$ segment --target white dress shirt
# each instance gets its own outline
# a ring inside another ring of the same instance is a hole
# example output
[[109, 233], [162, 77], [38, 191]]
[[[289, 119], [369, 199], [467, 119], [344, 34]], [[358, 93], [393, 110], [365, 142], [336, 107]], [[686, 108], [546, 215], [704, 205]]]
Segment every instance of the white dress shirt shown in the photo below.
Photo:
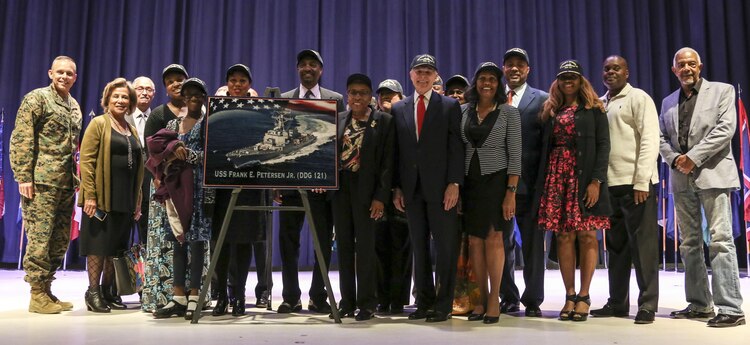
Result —
[[[520, 86], [514, 89], [513, 88], [514, 93], [511, 105], [514, 107], [518, 108], [518, 107], [523, 96], [527, 88], [527, 83], [525, 83]], [[510, 87], [506, 84], [505, 89], [506, 96], [508, 95], [510, 91]]]

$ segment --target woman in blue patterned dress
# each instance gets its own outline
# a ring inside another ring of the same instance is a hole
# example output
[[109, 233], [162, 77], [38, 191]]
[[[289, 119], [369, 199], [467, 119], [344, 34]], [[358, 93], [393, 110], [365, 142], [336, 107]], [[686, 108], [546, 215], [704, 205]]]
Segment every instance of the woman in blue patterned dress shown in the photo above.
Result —
[[[184, 226], [182, 232], [176, 231], [173, 225], [173, 232], [166, 234], [173, 243], [174, 251], [173, 256], [174, 276], [173, 281], [174, 295], [171, 301], [162, 308], [158, 309], [153, 313], [155, 318], [167, 318], [173, 316], [183, 316], [187, 319], [191, 319], [194, 311], [198, 309], [197, 305], [202, 279], [191, 279], [188, 283], [187, 274], [191, 277], [201, 277], [207, 260], [206, 245], [211, 237], [211, 218], [208, 211], [213, 204], [213, 190], [202, 188], [203, 173], [203, 129], [204, 117], [202, 109], [206, 99], [206, 85], [198, 78], [189, 78], [183, 85], [181, 91], [188, 108], [188, 114], [183, 118], [178, 118], [170, 121], [165, 128], [178, 133], [178, 138], [181, 143], [173, 152], [175, 159], [188, 164], [187, 169], [192, 169], [192, 194], [185, 197], [192, 198], [192, 208], [188, 227], [181, 216], [179, 222]], [[178, 207], [181, 203], [174, 194], [170, 194], [178, 214], [186, 209]], [[164, 185], [169, 183], [163, 180]]]

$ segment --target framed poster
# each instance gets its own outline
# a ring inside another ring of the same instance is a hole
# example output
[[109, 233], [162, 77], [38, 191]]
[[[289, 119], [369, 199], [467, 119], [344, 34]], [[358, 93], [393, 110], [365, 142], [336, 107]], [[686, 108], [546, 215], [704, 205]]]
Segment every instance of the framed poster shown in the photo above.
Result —
[[209, 97], [207, 112], [206, 136], [204, 162], [204, 183], [205, 187], [228, 188], [295, 189], [299, 188], [310, 189], [315, 188], [338, 189], [337, 114], [337, 100], [227, 97]]

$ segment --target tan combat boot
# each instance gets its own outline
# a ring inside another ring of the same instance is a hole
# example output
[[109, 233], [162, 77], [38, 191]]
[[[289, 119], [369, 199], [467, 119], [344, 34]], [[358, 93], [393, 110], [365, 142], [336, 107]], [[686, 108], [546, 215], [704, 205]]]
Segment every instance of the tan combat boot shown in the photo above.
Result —
[[51, 285], [52, 281], [50, 280], [51, 281], [46, 281], [44, 285], [45, 287], [45, 292], [48, 297], [55, 303], [59, 305], [62, 309], [62, 311], [68, 311], [72, 310], [74, 306], [71, 302], [67, 302], [59, 300], [56, 296], [52, 294], [51, 289]]
[[31, 297], [29, 307], [29, 312], [35, 313], [48, 314], [54, 314], [59, 313], [63, 310], [61, 306], [53, 302], [50, 298], [45, 292], [44, 283], [31, 283]]

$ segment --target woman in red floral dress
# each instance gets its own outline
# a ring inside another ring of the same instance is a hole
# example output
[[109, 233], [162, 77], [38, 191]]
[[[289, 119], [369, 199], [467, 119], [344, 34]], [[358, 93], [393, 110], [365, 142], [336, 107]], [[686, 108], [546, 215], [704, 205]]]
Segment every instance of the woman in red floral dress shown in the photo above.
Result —
[[[548, 98], [540, 115], [544, 126], [542, 162], [547, 162], [542, 165], [538, 190], [542, 191], [539, 204], [539, 226], [543, 229], [556, 232], [558, 259], [566, 293], [565, 305], [560, 313], [559, 320], [586, 321], [590, 304], [589, 289], [598, 257], [598, 246], [596, 230], [609, 228], [608, 216], [611, 212], [606, 182], [610, 146], [607, 117], [602, 104], [588, 80], [583, 76], [580, 64], [574, 60], [566, 60], [561, 65], [556, 79], [551, 85]], [[575, 243], [577, 238], [580, 254], [579, 258], [581, 287], [577, 293], [575, 285], [576, 252]]]

